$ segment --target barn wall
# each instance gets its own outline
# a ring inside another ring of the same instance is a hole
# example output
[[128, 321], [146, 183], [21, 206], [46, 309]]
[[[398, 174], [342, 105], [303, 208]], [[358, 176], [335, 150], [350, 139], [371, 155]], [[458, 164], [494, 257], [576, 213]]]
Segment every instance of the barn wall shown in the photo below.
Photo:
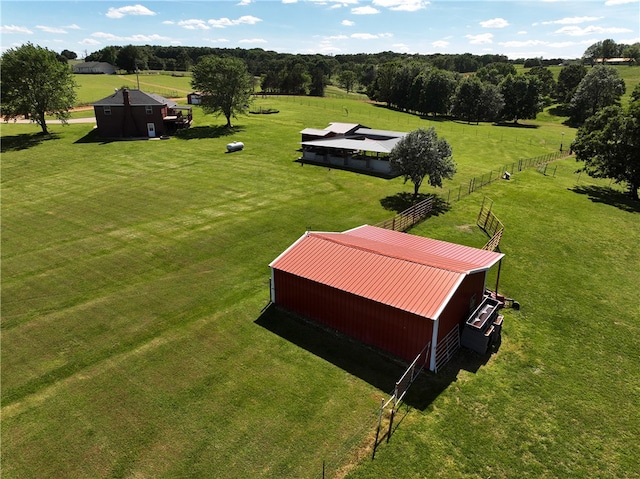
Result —
[[330, 327], [372, 346], [379, 348], [411, 362], [431, 338], [432, 334], [433, 321], [386, 305], [280, 271], [274, 270], [273, 275], [275, 290], [275, 303], [280, 306]]
[[[461, 323], [467, 319], [469, 314], [481, 303], [484, 291], [486, 271], [473, 274], [467, 275], [443, 311], [440, 317], [440, 323], [438, 333], [438, 341], [448, 334], [454, 326]], [[475, 302], [471, 301], [475, 294]]]

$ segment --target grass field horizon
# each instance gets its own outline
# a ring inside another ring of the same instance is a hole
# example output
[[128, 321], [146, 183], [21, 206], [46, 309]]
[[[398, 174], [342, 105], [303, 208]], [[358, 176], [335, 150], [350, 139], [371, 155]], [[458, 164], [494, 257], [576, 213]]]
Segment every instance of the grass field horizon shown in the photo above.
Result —
[[[568, 144], [576, 131], [554, 122], [524, 122], [530, 129], [427, 120], [344, 98], [286, 98], [258, 99], [256, 105], [280, 110], [280, 114], [240, 116], [231, 132], [220, 127], [225, 121], [196, 111], [193, 128], [167, 141], [98, 141], [90, 124], [51, 125], [52, 137], [41, 137], [35, 125], [2, 124], [2, 468], [4, 477], [167, 477], [283, 478], [320, 477], [324, 460], [330, 477], [370, 478], [387, 477], [640, 477], [640, 411], [637, 286], [640, 282], [640, 209], [613, 183], [575, 174], [578, 164], [571, 158], [556, 162], [553, 176], [529, 169], [451, 203], [448, 209], [415, 227], [411, 233], [477, 246], [487, 239], [474, 223], [484, 196], [494, 200], [494, 211], [507, 227], [501, 247], [506, 256], [501, 276], [501, 291], [522, 303], [521, 311], [507, 310], [501, 350], [485, 362], [463, 351], [440, 376], [423, 375], [389, 443], [381, 445], [373, 462], [370, 451], [376, 409], [401, 369], [399, 364], [268, 308], [268, 263], [307, 230], [340, 231], [386, 219], [395, 213], [382, 207], [385, 200], [413, 190], [399, 178], [390, 180], [296, 163], [300, 129], [324, 126], [331, 121], [358, 122], [374, 128], [408, 131], [419, 126], [431, 126], [452, 145], [459, 172], [442, 190], [423, 187], [422, 193], [440, 193], [515, 161], [557, 151], [562, 138]], [[226, 155], [224, 146], [233, 139], [245, 142], [245, 151]]]

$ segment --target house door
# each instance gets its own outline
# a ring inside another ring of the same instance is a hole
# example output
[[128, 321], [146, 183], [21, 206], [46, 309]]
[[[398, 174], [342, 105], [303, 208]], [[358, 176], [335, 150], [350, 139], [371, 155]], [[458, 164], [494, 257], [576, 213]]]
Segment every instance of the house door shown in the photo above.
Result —
[[150, 138], [154, 138], [156, 135], [155, 128], [155, 124], [153, 123], [147, 123], [148, 135]]

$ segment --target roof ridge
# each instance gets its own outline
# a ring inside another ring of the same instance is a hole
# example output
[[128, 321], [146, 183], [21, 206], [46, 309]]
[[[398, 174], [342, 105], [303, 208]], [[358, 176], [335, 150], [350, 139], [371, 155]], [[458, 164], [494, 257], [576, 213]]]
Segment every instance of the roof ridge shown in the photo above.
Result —
[[[346, 235], [359, 241], [363, 241], [372, 242], [384, 245], [387, 244], [380, 241], [347, 234], [349, 233], [317, 233], [309, 232], [308, 235], [312, 235], [320, 239], [344, 246], [372, 253], [389, 258], [436, 269], [456, 273], [468, 273], [469, 269], [462, 270], [444, 267], [440, 265], [428, 264], [424, 262], [414, 260], [405, 256], [395, 255], [388, 252], [367, 248], [359, 244], [347, 243], [340, 241], [336, 238], [332, 237], [327, 237], [327, 235]], [[415, 252], [419, 255], [431, 255], [435, 257], [438, 256], [434, 254], [403, 246], [402, 249], [410, 250]], [[452, 260], [447, 258], [448, 261], [458, 261], [456, 260]], [[393, 247], [396, 248], [395, 244]]]

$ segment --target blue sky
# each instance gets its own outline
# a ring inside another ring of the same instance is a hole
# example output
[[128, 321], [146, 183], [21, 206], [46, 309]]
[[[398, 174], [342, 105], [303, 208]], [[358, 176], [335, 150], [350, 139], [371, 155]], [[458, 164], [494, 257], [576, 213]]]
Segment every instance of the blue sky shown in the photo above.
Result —
[[173, 1], [169, 0], [97, 1], [90, 0], [60, 1], [2, 0], [0, 7], [1, 51], [29, 42], [59, 52], [67, 48], [82, 57], [109, 45], [125, 45], [206, 46], [228, 48], [261, 48], [278, 52], [336, 54], [390, 51], [427, 54], [442, 53], [504, 54], [511, 58], [579, 58], [592, 43], [610, 38], [619, 43], [640, 43], [640, 0], [439, 0], [269, 0]]

